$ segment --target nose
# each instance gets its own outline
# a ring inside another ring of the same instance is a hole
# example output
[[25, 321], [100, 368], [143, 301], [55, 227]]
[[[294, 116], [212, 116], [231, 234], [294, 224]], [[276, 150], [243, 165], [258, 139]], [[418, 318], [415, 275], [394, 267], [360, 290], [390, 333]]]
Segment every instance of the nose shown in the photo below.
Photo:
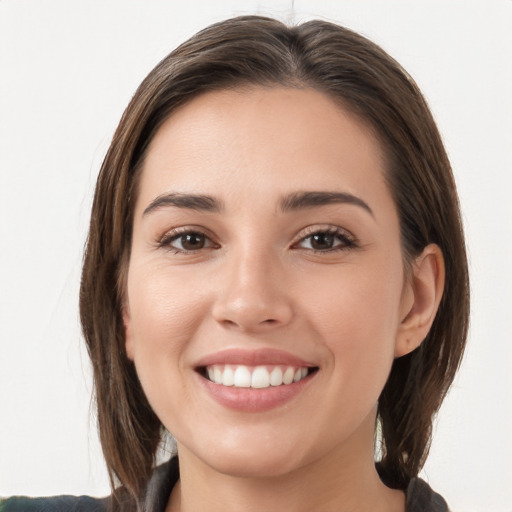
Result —
[[281, 262], [274, 260], [267, 254], [257, 254], [228, 257], [223, 269], [218, 276], [216, 295], [212, 313], [216, 321], [227, 327], [233, 327], [245, 332], [262, 332], [287, 325], [293, 317], [292, 297], [286, 284], [285, 273]]

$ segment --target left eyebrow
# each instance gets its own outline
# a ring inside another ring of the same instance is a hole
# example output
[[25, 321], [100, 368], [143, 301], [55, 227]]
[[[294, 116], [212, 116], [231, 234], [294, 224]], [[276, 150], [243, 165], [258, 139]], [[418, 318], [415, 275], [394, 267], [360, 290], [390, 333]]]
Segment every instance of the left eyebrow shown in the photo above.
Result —
[[157, 209], [170, 206], [175, 207], [215, 213], [221, 211], [223, 207], [221, 202], [217, 199], [208, 195], [174, 193], [170, 193], [166, 194], [163, 194], [155, 198], [143, 212], [143, 216], [148, 214]]
[[360, 207], [369, 213], [373, 217], [374, 215], [372, 210], [368, 204], [360, 198], [352, 194], [344, 192], [305, 191], [307, 192], [297, 192], [283, 197], [280, 203], [281, 212], [286, 212], [303, 209], [332, 204], [351, 204]]

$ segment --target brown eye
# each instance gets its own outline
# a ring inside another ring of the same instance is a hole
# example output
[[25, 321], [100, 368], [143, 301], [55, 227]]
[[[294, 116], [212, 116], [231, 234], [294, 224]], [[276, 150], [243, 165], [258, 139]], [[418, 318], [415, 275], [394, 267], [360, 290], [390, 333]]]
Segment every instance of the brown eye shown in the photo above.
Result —
[[347, 249], [354, 247], [355, 245], [354, 241], [347, 236], [343, 231], [335, 229], [337, 230], [320, 230], [302, 238], [297, 245], [299, 248], [309, 250], [311, 251], [324, 252]]
[[186, 234], [181, 236], [178, 240], [180, 241], [181, 245], [184, 250], [195, 250], [202, 249], [205, 245], [205, 239], [204, 235], [197, 233]]
[[191, 232], [186, 232], [175, 235], [163, 240], [161, 245], [167, 246], [174, 251], [178, 252], [191, 252], [198, 251], [205, 248], [211, 247], [213, 244], [207, 236], [199, 232], [189, 231]]
[[327, 250], [332, 249], [335, 243], [335, 236], [329, 233], [318, 233], [310, 236], [310, 244], [312, 249], [317, 250]]

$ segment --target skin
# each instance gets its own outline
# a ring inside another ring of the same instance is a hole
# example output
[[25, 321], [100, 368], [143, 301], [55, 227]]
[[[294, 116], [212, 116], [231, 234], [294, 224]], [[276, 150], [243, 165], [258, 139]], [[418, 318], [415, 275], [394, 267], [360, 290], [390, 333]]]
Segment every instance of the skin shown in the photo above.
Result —
[[[441, 297], [444, 275], [442, 256], [437, 246], [428, 246], [406, 275], [401, 251], [399, 224], [395, 205], [384, 179], [385, 163], [380, 144], [365, 125], [324, 95], [311, 89], [255, 88], [208, 93], [181, 107], [165, 122], [151, 142], [143, 168], [136, 205], [124, 311], [127, 355], [134, 361], [141, 383], [156, 414], [177, 440], [181, 477], [171, 496], [167, 510], [187, 512], [204, 510], [357, 511], [405, 511], [404, 492], [386, 488], [381, 482], [374, 467], [374, 427], [378, 400], [394, 359], [415, 349], [427, 335]], [[277, 347], [319, 368], [303, 389], [286, 404], [259, 412], [235, 411], [218, 403], [204, 390], [196, 365], [201, 358], [232, 347], [251, 351]], [[371, 210], [354, 203], [327, 204], [287, 211], [281, 209], [282, 196], [307, 191], [345, 192], [361, 199]], [[209, 195], [222, 203], [222, 210], [210, 212], [163, 204], [144, 213], [157, 197], [171, 193]], [[175, 228], [204, 233], [203, 247], [183, 253], [183, 238], [176, 238]], [[325, 244], [313, 251], [311, 234], [334, 229], [342, 231], [330, 251]]]

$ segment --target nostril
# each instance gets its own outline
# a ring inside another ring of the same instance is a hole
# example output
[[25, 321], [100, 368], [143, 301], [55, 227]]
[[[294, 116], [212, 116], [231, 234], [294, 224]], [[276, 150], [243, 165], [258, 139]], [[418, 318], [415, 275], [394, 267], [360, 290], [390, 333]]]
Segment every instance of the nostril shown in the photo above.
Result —
[[245, 297], [231, 298], [221, 298], [215, 303], [212, 313], [214, 319], [226, 328], [230, 328], [237, 327], [242, 330], [247, 331], [262, 329], [271, 329], [289, 323], [293, 315], [291, 306], [284, 298], [272, 300], [258, 297], [254, 297], [249, 301], [250, 297]]

